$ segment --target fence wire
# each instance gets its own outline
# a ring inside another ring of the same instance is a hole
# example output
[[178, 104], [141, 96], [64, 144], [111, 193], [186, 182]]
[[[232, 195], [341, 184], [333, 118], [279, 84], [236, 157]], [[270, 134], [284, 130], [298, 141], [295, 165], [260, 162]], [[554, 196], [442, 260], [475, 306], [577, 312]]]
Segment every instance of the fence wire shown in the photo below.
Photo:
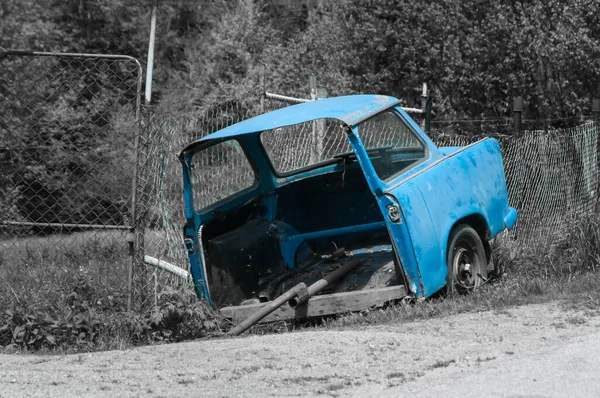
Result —
[[[591, 215], [598, 204], [599, 171], [598, 166], [598, 125], [590, 122], [573, 128], [548, 131], [528, 131], [518, 136], [496, 135], [502, 150], [510, 204], [519, 211], [519, 219], [516, 227], [508, 236], [524, 244], [528, 244], [540, 239], [549, 239], [564, 233], [572, 221]], [[439, 146], [465, 146], [485, 137], [483, 136], [456, 136], [440, 135], [435, 140]]]

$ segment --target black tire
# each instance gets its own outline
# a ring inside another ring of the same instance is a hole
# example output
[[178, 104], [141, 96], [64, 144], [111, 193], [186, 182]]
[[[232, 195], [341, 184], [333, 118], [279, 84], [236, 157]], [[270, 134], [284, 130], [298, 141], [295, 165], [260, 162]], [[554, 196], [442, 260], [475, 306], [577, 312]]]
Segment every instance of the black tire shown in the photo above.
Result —
[[447, 253], [447, 265], [448, 271], [446, 292], [450, 294], [460, 293], [463, 294], [468, 293], [480, 287], [488, 277], [486, 253], [483, 244], [479, 235], [473, 228], [466, 224], [460, 224], [454, 227], [450, 235]]

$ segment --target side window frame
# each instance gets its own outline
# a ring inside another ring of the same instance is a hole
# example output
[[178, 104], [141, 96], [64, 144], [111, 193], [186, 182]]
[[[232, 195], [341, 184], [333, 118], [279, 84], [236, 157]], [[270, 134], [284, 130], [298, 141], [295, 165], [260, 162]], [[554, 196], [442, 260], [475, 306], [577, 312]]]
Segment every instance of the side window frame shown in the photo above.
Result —
[[[242, 141], [236, 138], [227, 138], [210, 143], [199, 150], [194, 152], [190, 161], [190, 171], [192, 195], [194, 207], [194, 211], [199, 215], [206, 214], [214, 211], [220, 207], [225, 203], [233, 200], [256, 189], [260, 183], [260, 178], [259, 173], [247, 149]], [[195, 157], [202, 152], [218, 145], [227, 143], [231, 141], [235, 141], [241, 150], [253, 174], [254, 179], [252, 184], [244, 188], [224, 197], [214, 201], [206, 206], [199, 207], [196, 198], [196, 194], [197, 186], [199, 181], [194, 178], [195, 171], [193, 166]]]
[[[419, 160], [400, 170], [386, 178], [382, 179], [373, 166], [373, 169], [378, 180], [385, 185], [389, 185], [394, 180], [431, 158], [431, 151], [428, 143], [423, 138], [403, 116], [395, 107], [391, 107], [364, 120], [357, 124], [356, 128], [357, 134], [365, 150], [369, 149], [364, 143], [361, 133], [360, 128], [362, 124], [384, 113], [393, 113], [398, 119], [406, 128], [417, 140], [424, 150], [424, 156]], [[368, 161], [372, 163], [370, 157]]]

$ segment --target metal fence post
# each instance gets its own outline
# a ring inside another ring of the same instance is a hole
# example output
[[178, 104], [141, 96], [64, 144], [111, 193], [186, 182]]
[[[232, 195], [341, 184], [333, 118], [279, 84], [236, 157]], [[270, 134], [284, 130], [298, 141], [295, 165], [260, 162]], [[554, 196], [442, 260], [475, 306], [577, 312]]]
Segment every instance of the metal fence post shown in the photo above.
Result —
[[144, 98], [144, 106], [142, 110], [141, 120], [140, 139], [137, 145], [137, 160], [136, 165], [139, 169], [136, 173], [136, 191], [135, 217], [133, 221], [136, 229], [135, 234], [136, 247], [135, 254], [132, 259], [133, 296], [136, 310], [141, 310], [146, 302], [149, 285], [149, 277], [143, 260], [145, 252], [145, 238], [149, 199], [148, 186], [150, 181], [149, 170], [149, 146], [151, 122], [151, 102], [153, 67], [158, 0], [153, 0], [152, 4], [148, 48], [148, 58], [146, 68], [146, 74]]
[[596, 180], [597, 178], [596, 187], [596, 200], [595, 213], [598, 214], [600, 213], [600, 155], [600, 133], [598, 130], [598, 126], [600, 119], [600, 98], [592, 98], [592, 118], [594, 127], [596, 134]]
[[519, 135], [521, 131], [522, 116], [523, 106], [523, 100], [521, 96], [519, 96], [514, 99], [513, 115], [514, 121], [514, 134]]
[[152, 136], [151, 131], [151, 107], [145, 104], [142, 108], [141, 116], [140, 137], [136, 156], [138, 171], [136, 174], [136, 183], [135, 190], [136, 194], [135, 215], [134, 223], [135, 227], [135, 253], [132, 259], [133, 300], [132, 309], [136, 311], [142, 310], [147, 301], [148, 295], [150, 277], [144, 262], [144, 257], [146, 250], [145, 245], [145, 241], [151, 193], [150, 194], [152, 180], [150, 163], [151, 148], [150, 150]]
[[422, 87], [421, 102], [421, 106], [422, 116], [420, 126], [423, 131], [427, 130], [426, 129], [426, 112], [427, 104], [428, 92], [427, 83], [423, 83]]
[[424, 117], [425, 121], [424, 132], [428, 134], [430, 131], [431, 120], [432, 106], [432, 96], [428, 93], [426, 101], [425, 111], [425, 115]]

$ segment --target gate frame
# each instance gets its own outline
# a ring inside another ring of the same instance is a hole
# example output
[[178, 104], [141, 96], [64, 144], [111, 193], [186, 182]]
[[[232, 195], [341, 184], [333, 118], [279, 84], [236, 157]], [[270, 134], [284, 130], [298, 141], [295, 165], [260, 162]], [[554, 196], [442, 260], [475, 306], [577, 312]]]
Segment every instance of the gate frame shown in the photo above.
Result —
[[2, 225], [53, 227], [67, 227], [93, 229], [128, 230], [129, 232], [126, 236], [126, 240], [129, 244], [131, 261], [128, 267], [127, 294], [127, 311], [131, 311], [133, 291], [133, 269], [135, 265], [134, 246], [136, 240], [137, 218], [137, 196], [140, 150], [139, 152], [140, 137], [143, 132], [141, 116], [141, 100], [143, 76], [143, 70], [139, 60], [131, 56], [124, 55], [82, 53], [45, 52], [24, 50], [8, 50], [10, 51], [0, 52], [0, 63], [6, 58], [10, 56], [29, 57], [49, 57], [64, 58], [97, 59], [132, 61], [136, 64], [137, 74], [135, 109], [135, 122], [138, 131], [135, 137], [134, 146], [135, 160], [132, 181], [130, 219], [129, 226], [121, 225], [77, 224], [50, 223], [28, 222], [2, 221]]

